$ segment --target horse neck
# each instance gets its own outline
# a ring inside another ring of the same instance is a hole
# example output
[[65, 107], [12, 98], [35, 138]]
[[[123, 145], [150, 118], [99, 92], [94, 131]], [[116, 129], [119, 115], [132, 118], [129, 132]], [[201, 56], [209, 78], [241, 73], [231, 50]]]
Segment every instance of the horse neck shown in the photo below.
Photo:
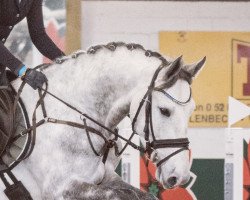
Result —
[[71, 59], [58, 66], [52, 67], [45, 72], [49, 80], [50, 89], [70, 102], [73, 100], [74, 104], [88, 114], [99, 121], [104, 123], [111, 107], [114, 102], [130, 93], [135, 87], [141, 84], [145, 84], [148, 85], [156, 68], [160, 65], [160, 61], [158, 59], [154, 58], [149, 59], [140, 52], [134, 54], [130, 51], [121, 49], [121, 51], [113, 52], [101, 52], [94, 55], [85, 54], [75, 59]]
[[[139, 85], [145, 84], [147, 87], [154, 72], [160, 63], [156, 61], [149, 62], [145, 56], [139, 55], [135, 58], [123, 53], [119, 55], [103, 55], [101, 54], [91, 55], [86, 54], [81, 56], [76, 59], [70, 59], [61, 64], [55, 64], [43, 71], [48, 79], [49, 87], [49, 91], [69, 103], [76, 107], [83, 112], [89, 115], [98, 121], [104, 124], [110, 110], [115, 102], [129, 94], [135, 88]], [[65, 167], [70, 167], [76, 174], [78, 165], [75, 164], [74, 169], [62, 160], [58, 159], [57, 154], [51, 154], [52, 150], [58, 152], [72, 162], [78, 161], [80, 167], [83, 163], [84, 154], [94, 154], [90, 151], [90, 147], [85, 134], [82, 134], [82, 130], [74, 129], [70, 127], [49, 124], [44, 126], [39, 127], [38, 132], [36, 147], [28, 164], [32, 167], [37, 165], [43, 158], [51, 157], [52, 161], [55, 158], [57, 162]], [[48, 117], [52, 117], [61, 119], [74, 121], [82, 123], [79, 118], [79, 114], [75, 113], [48, 95], [45, 97], [45, 104], [47, 111]], [[38, 95], [30, 86], [24, 88], [22, 96], [31, 120], [31, 118]], [[39, 172], [37, 178], [42, 184], [47, 173], [46, 169], [52, 168], [50, 163], [44, 162], [45, 167], [38, 168]], [[96, 150], [101, 149], [103, 142], [99, 137], [92, 137]], [[87, 121], [88, 125], [100, 130], [103, 133], [94, 123]], [[81, 151], [84, 152], [83, 155], [76, 153]], [[19, 84], [16, 82], [16, 89]], [[64, 148], [60, 148], [63, 144]]]

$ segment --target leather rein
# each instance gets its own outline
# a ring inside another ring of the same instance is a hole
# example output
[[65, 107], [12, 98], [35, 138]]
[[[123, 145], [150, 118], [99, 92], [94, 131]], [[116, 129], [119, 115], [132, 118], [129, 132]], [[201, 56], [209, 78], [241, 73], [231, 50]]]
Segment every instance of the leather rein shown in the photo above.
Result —
[[[102, 157], [102, 162], [105, 163], [107, 159], [110, 149], [114, 147], [115, 153], [116, 156], [120, 156], [124, 151], [128, 145], [139, 151], [143, 153], [147, 153], [150, 157], [152, 152], [160, 148], [180, 148], [175, 151], [157, 163], [157, 168], [173, 156], [185, 150], [189, 150], [189, 142], [188, 138], [167, 139], [159, 140], [156, 139], [154, 132], [152, 120], [152, 92], [157, 91], [162, 93], [171, 100], [179, 105], [183, 105], [187, 104], [191, 100], [191, 89], [189, 99], [185, 102], [181, 102], [172, 97], [172, 96], [163, 90], [162, 86], [155, 87], [155, 82], [157, 78], [159, 73], [166, 65], [161, 64], [155, 72], [147, 91], [144, 96], [139, 105], [134, 118], [132, 122], [132, 133], [128, 140], [122, 136], [118, 134], [118, 129], [112, 130], [85, 113], [48, 91], [48, 83], [45, 84], [45, 88], [38, 89], [39, 97], [34, 110], [32, 117], [32, 121], [31, 126], [24, 130], [16, 136], [11, 140], [10, 145], [17, 140], [22, 137], [28, 134], [32, 137], [30, 141], [25, 148], [24, 151], [17, 161], [18, 163], [25, 159], [29, 157], [33, 151], [35, 145], [36, 137], [36, 129], [40, 126], [46, 123], [51, 123], [67, 125], [81, 129], [84, 129], [89, 143], [93, 152], [97, 156]], [[69, 108], [80, 114], [80, 117], [83, 122], [82, 124], [70, 121], [61, 120], [53, 118], [48, 117], [45, 107], [44, 100], [47, 94], [51, 96]], [[131, 141], [134, 135], [137, 134], [135, 130], [135, 126], [138, 116], [141, 111], [144, 104], [145, 104], [145, 115], [146, 113], [144, 130], [145, 134], [146, 148], [137, 145]], [[97, 152], [92, 142], [90, 133], [95, 134], [102, 138], [104, 140], [104, 144], [100, 152]], [[112, 139], [108, 139], [98, 130], [94, 128], [87, 125], [87, 120], [91, 121], [98, 126], [102, 128], [115, 137]], [[25, 84], [24, 80], [18, 90], [15, 100], [14, 105], [14, 109], [15, 111], [19, 99]], [[36, 116], [36, 112], [39, 107], [41, 107], [43, 112], [43, 119], [37, 122]], [[118, 149], [117, 142], [118, 138], [126, 142], [126, 143], [120, 152]], [[152, 135], [152, 141], [149, 140], [150, 131]], [[37, 67], [38, 68], [43, 67], [49, 64], [44, 64]]]

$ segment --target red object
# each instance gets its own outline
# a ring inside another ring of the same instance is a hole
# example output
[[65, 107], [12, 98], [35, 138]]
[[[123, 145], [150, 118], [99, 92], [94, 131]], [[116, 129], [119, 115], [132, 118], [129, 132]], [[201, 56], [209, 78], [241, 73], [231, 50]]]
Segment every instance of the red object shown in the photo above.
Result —
[[243, 188], [244, 186], [243, 195], [243, 200], [249, 200], [250, 198], [250, 142], [249, 140], [247, 151], [247, 156], [248, 157], [244, 158], [243, 163]]
[[[59, 48], [63, 51], [65, 50], [65, 37], [60, 37], [59, 32], [58, 28], [57, 30], [57, 25], [54, 23], [57, 23], [53, 20], [51, 20], [48, 24], [46, 28], [46, 32], [51, 39], [56, 45]], [[49, 63], [51, 62], [48, 58], [44, 57], [43, 58], [43, 63]]]
[[250, 47], [242, 44], [238, 44], [237, 49], [237, 54], [238, 52], [237, 58], [237, 62], [239, 63], [241, 62], [241, 58], [246, 58], [247, 60], [247, 83], [244, 83], [243, 86], [243, 95], [245, 96], [249, 96], [250, 94]]
[[[192, 196], [191, 195], [188, 190], [184, 188], [180, 188], [170, 189], [165, 190], [161, 184], [157, 182], [156, 178], [155, 177], [156, 168], [154, 164], [143, 156], [140, 159], [140, 182], [141, 190], [143, 190], [147, 192], [150, 192], [161, 200], [193, 200]], [[148, 167], [146, 166], [146, 162], [148, 162]]]

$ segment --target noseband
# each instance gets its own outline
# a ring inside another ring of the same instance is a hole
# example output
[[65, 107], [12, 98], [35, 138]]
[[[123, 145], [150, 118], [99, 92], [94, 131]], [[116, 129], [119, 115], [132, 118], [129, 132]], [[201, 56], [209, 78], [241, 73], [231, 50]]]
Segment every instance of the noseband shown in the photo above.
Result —
[[[188, 100], [183, 102], [178, 100], [173, 97], [168, 93], [163, 90], [162, 86], [156, 87], [155, 86], [155, 82], [158, 76], [160, 71], [166, 66], [163, 65], [159, 66], [154, 75], [148, 88], [148, 89], [140, 103], [134, 118], [132, 122], [132, 129], [134, 133], [136, 133], [135, 128], [135, 124], [137, 120], [139, 114], [141, 110], [143, 105], [146, 104], [145, 107], [145, 123], [144, 130], [145, 136], [144, 138], [146, 142], [146, 147], [145, 151], [149, 156], [150, 159], [152, 152], [156, 150], [156, 149], [165, 148], [180, 148], [161, 160], [156, 164], [157, 166], [158, 167], [175, 155], [185, 150], [189, 150], [189, 142], [188, 138], [166, 139], [159, 140], [155, 137], [152, 119], [152, 93], [153, 91], [157, 91], [162, 93], [171, 100], [179, 105], [185, 106], [188, 102], [190, 102], [192, 94], [191, 91], [191, 87], [190, 90], [190, 95], [188, 99]], [[151, 131], [152, 136], [152, 140], [150, 143], [149, 137]]]

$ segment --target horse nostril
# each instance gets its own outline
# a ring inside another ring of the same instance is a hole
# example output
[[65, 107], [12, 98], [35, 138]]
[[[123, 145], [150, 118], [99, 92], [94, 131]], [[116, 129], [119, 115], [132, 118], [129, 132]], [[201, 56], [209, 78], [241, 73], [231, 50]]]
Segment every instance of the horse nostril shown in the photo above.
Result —
[[169, 186], [172, 187], [177, 183], [177, 177], [170, 177], [167, 181]]

